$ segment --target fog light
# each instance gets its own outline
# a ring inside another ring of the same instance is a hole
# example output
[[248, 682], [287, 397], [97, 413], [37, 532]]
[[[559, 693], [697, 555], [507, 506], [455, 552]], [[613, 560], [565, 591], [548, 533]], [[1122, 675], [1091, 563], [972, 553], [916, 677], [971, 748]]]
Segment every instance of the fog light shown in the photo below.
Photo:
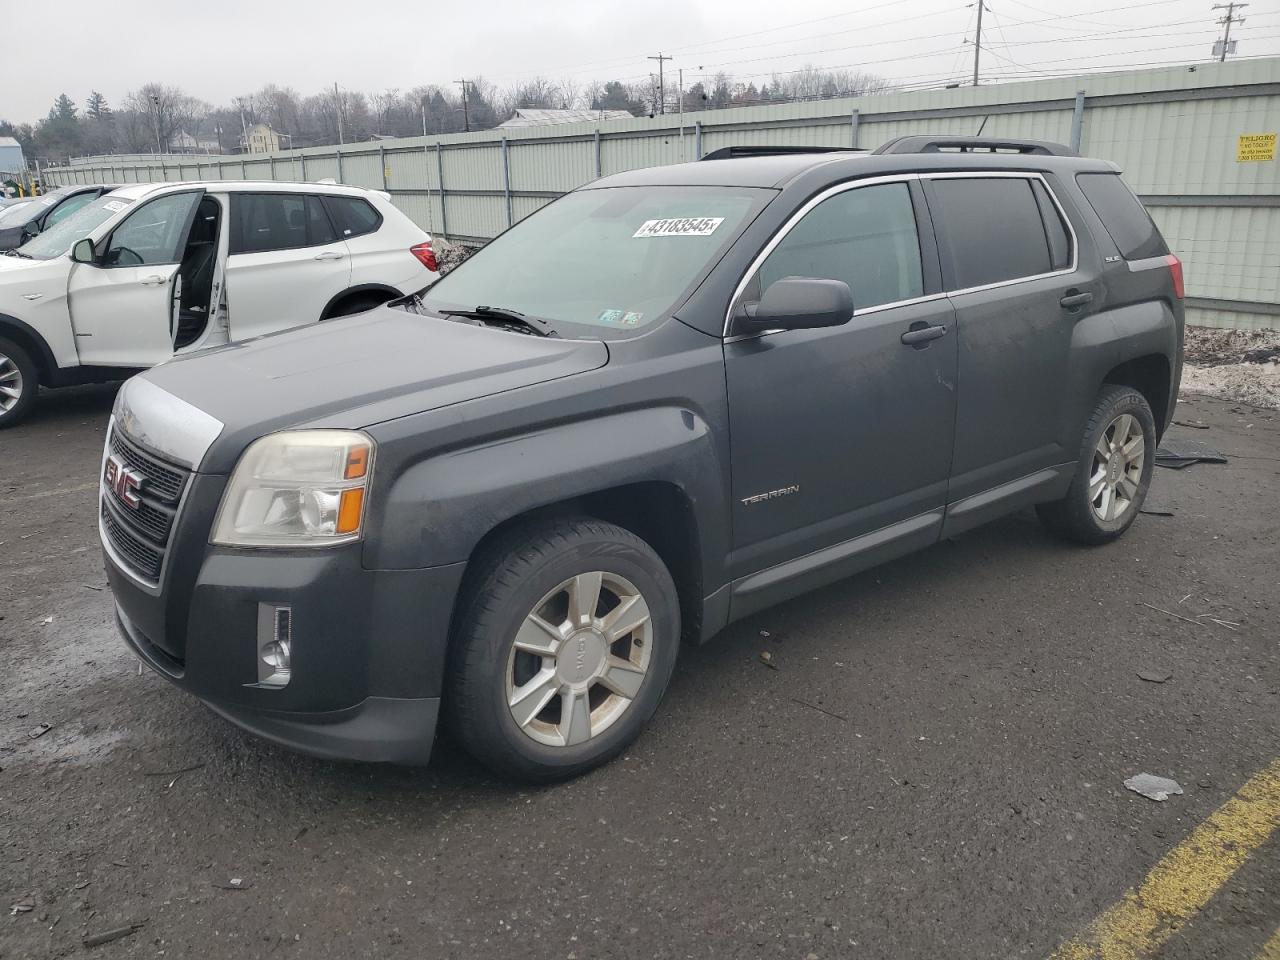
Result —
[[261, 603], [258, 612], [258, 639], [257, 685], [278, 688], [288, 684], [291, 677], [291, 607]]

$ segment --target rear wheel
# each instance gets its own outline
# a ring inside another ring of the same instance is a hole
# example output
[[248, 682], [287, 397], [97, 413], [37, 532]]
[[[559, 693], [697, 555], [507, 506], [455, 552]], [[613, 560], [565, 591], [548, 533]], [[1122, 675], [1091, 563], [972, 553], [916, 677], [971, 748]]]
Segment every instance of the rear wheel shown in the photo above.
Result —
[[679, 600], [669, 573], [652, 548], [630, 532], [600, 521], [582, 518], [531, 529], [500, 544], [485, 558], [458, 626], [446, 705], [451, 728], [471, 754], [501, 775], [532, 781], [551, 781], [575, 776], [612, 758], [634, 740], [658, 706], [675, 666], [680, 634]]
[[1132, 388], [1108, 384], [1101, 392], [1085, 431], [1078, 466], [1070, 488], [1062, 500], [1036, 507], [1040, 518], [1051, 531], [1065, 538], [1088, 544], [1101, 544], [1120, 537], [1136, 519], [1149, 487], [1155, 458], [1156, 430], [1153, 416], [1145, 398]]
[[25, 349], [12, 341], [0, 337], [0, 429], [14, 425], [25, 417], [34, 403], [38, 389], [38, 376], [34, 363]]

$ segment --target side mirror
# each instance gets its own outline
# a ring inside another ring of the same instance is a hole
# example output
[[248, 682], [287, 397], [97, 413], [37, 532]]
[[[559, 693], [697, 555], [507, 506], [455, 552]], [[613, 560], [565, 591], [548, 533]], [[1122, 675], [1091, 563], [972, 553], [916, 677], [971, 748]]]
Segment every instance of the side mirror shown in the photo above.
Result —
[[39, 224], [34, 222], [23, 225], [22, 234], [23, 242], [34, 238], [41, 232]]
[[734, 317], [731, 332], [736, 335], [759, 333], [772, 330], [809, 329], [842, 325], [852, 318], [855, 309], [849, 284], [838, 280], [790, 276], [779, 279], [768, 287], [757, 304], [747, 304], [745, 310]]
[[92, 264], [96, 263], [96, 253], [93, 241], [87, 237], [79, 241], [72, 247], [71, 254], [71, 260], [77, 263], [81, 263]]

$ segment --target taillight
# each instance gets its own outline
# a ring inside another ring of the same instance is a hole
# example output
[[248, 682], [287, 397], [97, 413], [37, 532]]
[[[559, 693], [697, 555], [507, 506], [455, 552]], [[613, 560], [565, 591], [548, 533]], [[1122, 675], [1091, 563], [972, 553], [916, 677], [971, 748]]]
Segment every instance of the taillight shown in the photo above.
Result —
[[411, 247], [409, 252], [430, 271], [438, 272], [438, 263], [430, 242], [429, 241]]
[[1182, 263], [1176, 255], [1170, 254], [1164, 258], [1169, 267], [1176, 298], [1183, 299], [1185, 295], [1184, 282]]

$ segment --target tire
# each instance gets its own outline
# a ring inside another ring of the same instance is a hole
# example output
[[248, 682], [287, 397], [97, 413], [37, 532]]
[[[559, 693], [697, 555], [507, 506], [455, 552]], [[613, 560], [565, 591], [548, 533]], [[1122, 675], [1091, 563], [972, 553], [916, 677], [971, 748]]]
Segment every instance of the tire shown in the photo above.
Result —
[[35, 402], [39, 385], [37, 369], [26, 349], [10, 340], [0, 337], [0, 430], [15, 425], [27, 415]]
[[333, 305], [321, 319], [326, 320], [359, 314], [373, 309], [395, 298], [389, 295], [369, 293], [354, 295]]
[[[679, 599], [672, 577], [650, 545], [621, 527], [590, 518], [573, 518], [527, 527], [502, 540], [477, 561], [477, 573], [456, 621], [445, 695], [448, 726], [470, 754], [500, 776], [533, 783], [569, 779], [612, 759], [634, 741], [657, 708], [668, 685], [677, 658], [681, 632]], [[588, 607], [596, 573], [601, 579], [591, 625], [574, 629], [574, 591]], [[612, 643], [607, 638], [611, 626], [622, 631]], [[518, 635], [523, 645], [541, 653], [515, 648]], [[534, 613], [548, 626], [532, 623]]]
[[[1037, 512], [1044, 525], [1055, 534], [1069, 540], [1092, 545], [1107, 543], [1121, 536], [1137, 518], [1148, 490], [1155, 461], [1157, 434], [1153, 415], [1145, 398], [1130, 387], [1105, 384], [1085, 428], [1077, 469], [1067, 493], [1062, 500], [1037, 506]], [[1114, 449], [1117, 428], [1125, 434], [1120, 446], [1131, 453], [1103, 457], [1105, 449]]]

